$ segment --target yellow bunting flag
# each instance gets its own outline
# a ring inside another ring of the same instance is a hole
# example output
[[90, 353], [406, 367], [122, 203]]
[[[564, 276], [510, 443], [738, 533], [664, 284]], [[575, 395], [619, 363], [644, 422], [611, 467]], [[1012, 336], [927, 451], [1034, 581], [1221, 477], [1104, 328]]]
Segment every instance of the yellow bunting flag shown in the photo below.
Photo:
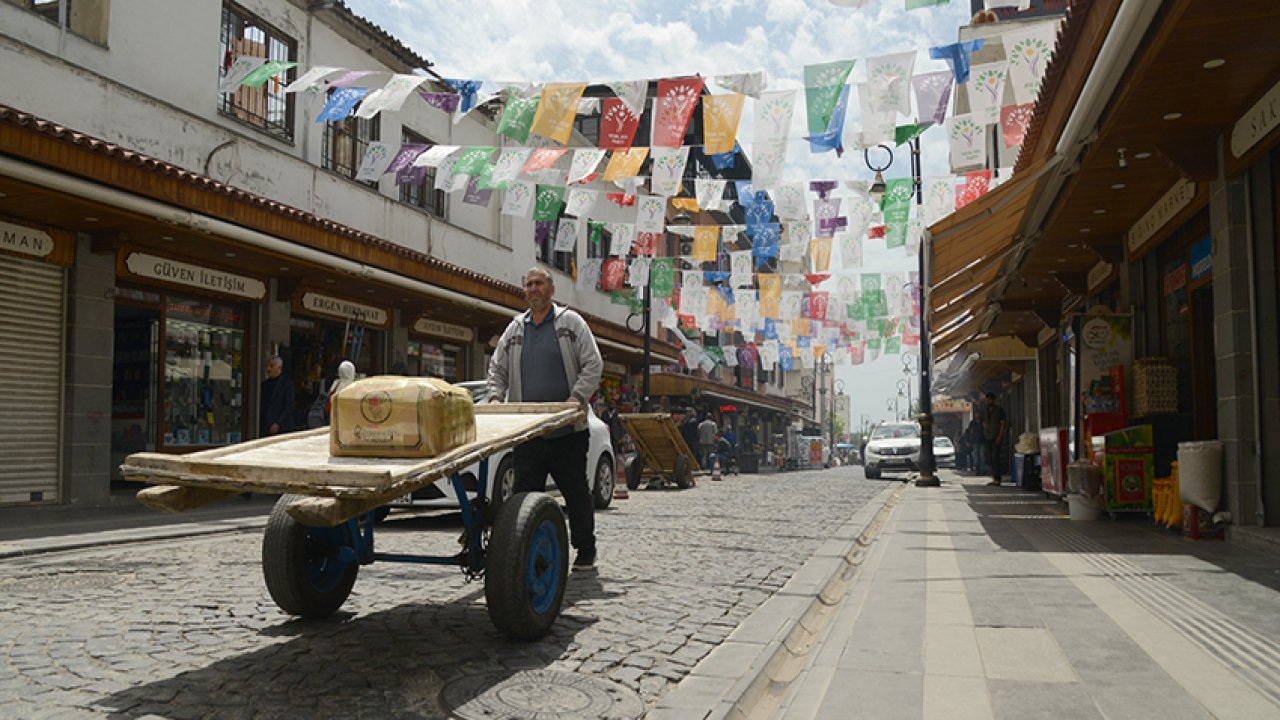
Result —
[[793, 335], [798, 337], [803, 336], [810, 336], [811, 332], [811, 324], [809, 318], [796, 318], [791, 321]]
[[704, 95], [702, 99], [704, 130], [704, 153], [709, 154], [719, 154], [733, 151], [745, 96], [737, 93], [720, 95]]
[[716, 225], [696, 226], [694, 230], [693, 256], [694, 262], [714, 262], [717, 258], [719, 235], [720, 227]]
[[577, 110], [579, 101], [586, 87], [586, 83], [546, 83], [543, 89], [543, 93], [536, 112], [531, 130], [539, 135], [549, 138], [563, 144], [568, 144]]
[[672, 197], [671, 202], [672, 206], [677, 209], [692, 213], [698, 213], [700, 209], [696, 198]]
[[832, 238], [817, 238], [810, 241], [810, 253], [813, 264], [813, 272], [818, 273], [824, 273], [829, 271], [832, 245]]
[[649, 152], [649, 146], [641, 146], [623, 150], [614, 150], [603, 176], [603, 181], [612, 181], [637, 176]]
[[781, 279], [779, 275], [773, 274], [762, 274], [757, 276], [759, 287], [759, 306], [761, 316], [772, 319], [777, 319], [779, 315], [779, 307], [781, 295]]

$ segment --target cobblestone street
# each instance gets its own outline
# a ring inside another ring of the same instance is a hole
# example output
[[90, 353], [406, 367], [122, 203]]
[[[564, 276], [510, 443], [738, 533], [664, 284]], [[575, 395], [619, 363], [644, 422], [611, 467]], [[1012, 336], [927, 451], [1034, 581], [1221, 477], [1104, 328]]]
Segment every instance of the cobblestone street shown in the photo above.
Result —
[[[514, 644], [498, 634], [487, 617], [482, 583], [466, 583], [456, 569], [382, 563], [362, 568], [352, 596], [337, 616], [320, 623], [305, 623], [283, 616], [268, 596], [260, 573], [261, 534], [247, 533], [129, 545], [0, 561], [0, 692], [6, 717], [321, 717], [442, 717], [441, 689], [453, 680], [484, 673], [498, 679], [515, 671], [545, 668], [610, 679], [636, 691], [649, 708], [786, 581], [834, 530], [887, 485], [863, 479], [859, 467], [823, 471], [732, 477], [684, 491], [637, 491], [596, 516], [601, 552], [598, 570], [571, 574], [562, 615], [550, 634], [537, 643]], [[439, 554], [456, 552], [457, 519], [394, 515], [379, 531], [379, 551]]]

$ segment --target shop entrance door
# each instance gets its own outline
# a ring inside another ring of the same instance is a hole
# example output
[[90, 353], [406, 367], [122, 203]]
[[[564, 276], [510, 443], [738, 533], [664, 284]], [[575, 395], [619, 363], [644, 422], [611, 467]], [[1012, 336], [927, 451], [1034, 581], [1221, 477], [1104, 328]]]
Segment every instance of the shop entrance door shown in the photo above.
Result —
[[155, 411], [158, 406], [157, 356], [160, 333], [161, 313], [159, 307], [142, 307], [117, 302], [115, 306], [111, 444], [111, 471], [113, 480], [121, 480], [119, 468], [126, 456], [135, 452], [154, 451], [157, 432]]
[[1216, 410], [1217, 406], [1216, 379], [1216, 358], [1213, 337], [1213, 308], [1212, 285], [1205, 285], [1191, 293], [1191, 356], [1190, 360], [1191, 374], [1196, 380], [1190, 384], [1193, 397], [1193, 429], [1195, 438], [1199, 440], [1214, 439], [1218, 436]]

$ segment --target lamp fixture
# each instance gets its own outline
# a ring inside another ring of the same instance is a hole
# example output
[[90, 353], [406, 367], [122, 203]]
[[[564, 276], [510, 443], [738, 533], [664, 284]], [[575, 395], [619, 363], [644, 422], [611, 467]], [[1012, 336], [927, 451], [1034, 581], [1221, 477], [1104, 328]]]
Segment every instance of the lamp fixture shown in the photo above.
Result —
[[1135, 153], [1134, 158], [1138, 160], [1144, 160], [1150, 158], [1152, 154], [1151, 152], [1147, 152], [1143, 152]]
[[289, 271], [290, 268], [285, 266], [282, 266], [278, 269], [281, 271]]
[[1111, 189], [1116, 190], [1121, 190], [1126, 188], [1128, 186], [1124, 183], [1116, 183], [1111, 185]]
[[1095, 209], [1092, 214], [1098, 215], [1102, 215], [1107, 213], [1106, 209]]
[[1164, 120], [1168, 121], [1172, 121], [1180, 119], [1184, 116], [1181, 112], [1169, 112], [1162, 116]]
[[97, 217], [87, 216], [83, 218], [87, 222], [98, 222], [99, 218]]
[[1079, 232], [1083, 234], [1086, 234], [1091, 232], [1091, 228], [1080, 228]]
[[1208, 60], [1202, 64], [1202, 68], [1207, 69], [1215, 69], [1221, 67], [1227, 63], [1224, 58], [1214, 58], [1209, 60]]
[[173, 237], [170, 235], [164, 235], [160, 237], [162, 238], [161, 239], [165, 241], [172, 241]]
[[1123, 169], [1127, 168], [1127, 161], [1125, 156], [1126, 148], [1121, 147], [1117, 149], [1119, 157], [1118, 162], [1119, 168]]
[[236, 257], [236, 253], [232, 252], [226, 252], [225, 251], [224, 256], [228, 258], [234, 258]]
[[1080, 245], [1079, 243], [1068, 243], [1066, 247], [1069, 249], [1077, 249], [1081, 246]]

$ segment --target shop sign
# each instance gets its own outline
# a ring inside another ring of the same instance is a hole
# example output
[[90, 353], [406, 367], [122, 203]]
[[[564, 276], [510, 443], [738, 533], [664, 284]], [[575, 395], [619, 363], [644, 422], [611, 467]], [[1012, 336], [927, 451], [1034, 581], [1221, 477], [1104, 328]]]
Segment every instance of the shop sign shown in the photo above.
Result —
[[0, 249], [34, 257], [44, 258], [50, 255], [54, 249], [54, 240], [49, 233], [39, 230], [6, 222], [0, 220]]
[[1100, 261], [1090, 270], [1087, 276], [1087, 287], [1090, 292], [1106, 281], [1111, 275], [1113, 268], [1112, 264]]
[[1111, 382], [1113, 369], [1122, 372], [1131, 365], [1133, 352], [1132, 317], [1128, 315], [1108, 314], [1087, 314], [1080, 317], [1079, 355], [1080, 359], [1080, 386], [1082, 390], [1082, 401], [1088, 393], [1083, 391], [1102, 381]]
[[962, 413], [970, 411], [971, 407], [969, 401], [958, 399], [942, 399], [933, 401], [932, 409], [935, 413]]
[[1208, 275], [1212, 274], [1213, 269], [1212, 246], [1212, 236], [1207, 236], [1191, 247], [1189, 255], [1191, 271], [1191, 281], [1195, 282]]
[[414, 332], [421, 334], [449, 339], [461, 342], [469, 343], [474, 340], [474, 330], [468, 327], [451, 324], [427, 318], [418, 318], [413, 327]]
[[1259, 141], [1280, 125], [1280, 83], [1277, 83], [1261, 98], [1234, 124], [1231, 135], [1231, 149], [1234, 157], [1239, 160]]
[[1126, 238], [1126, 246], [1130, 253], [1135, 253], [1178, 213], [1190, 205], [1196, 194], [1196, 183], [1181, 178], [1128, 232]]
[[735, 413], [738, 411], [736, 405], [722, 405], [718, 408], [720, 413]]
[[1163, 295], [1170, 295], [1183, 288], [1187, 285], [1188, 269], [1186, 264], [1181, 264], [1166, 274], [1163, 279]]
[[614, 375], [620, 376], [624, 376], [627, 374], [627, 370], [626, 366], [620, 363], [609, 361], [604, 361], [603, 366], [604, 372]]
[[136, 276], [254, 300], [262, 300], [266, 295], [266, 284], [260, 280], [220, 270], [212, 269], [140, 252], [130, 252], [124, 263], [127, 270]]
[[345, 320], [355, 320], [365, 325], [386, 326], [388, 319], [387, 311], [379, 308], [352, 301], [308, 291], [303, 294], [301, 300], [301, 307], [308, 311]]

